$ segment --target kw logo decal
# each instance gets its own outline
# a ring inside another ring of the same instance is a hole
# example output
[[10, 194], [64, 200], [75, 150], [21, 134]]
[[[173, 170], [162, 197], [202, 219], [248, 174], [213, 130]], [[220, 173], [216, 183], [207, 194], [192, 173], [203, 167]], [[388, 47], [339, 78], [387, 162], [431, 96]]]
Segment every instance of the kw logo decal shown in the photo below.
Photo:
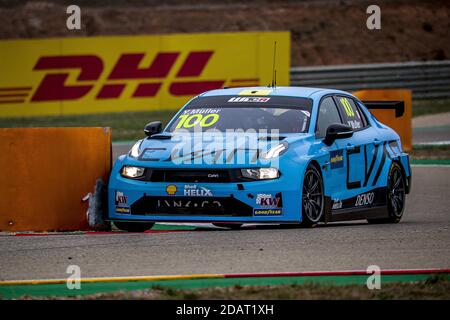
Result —
[[[96, 100], [115, 99], [121, 99], [129, 81], [138, 82], [133, 89], [130, 97], [124, 98], [151, 98], [158, 95], [177, 61], [181, 59], [181, 52], [158, 52], [147, 67], [140, 67], [142, 60], [146, 57], [146, 53], [123, 53], [110, 69], [99, 55], [44, 56], [39, 58], [33, 68], [33, 72], [45, 72], [43, 77], [28, 102], [44, 102], [78, 100], [93, 92]], [[178, 70], [174, 70], [175, 79], [166, 86], [169, 94], [175, 97], [180, 96], [192, 96], [209, 90], [222, 88], [226, 82], [228, 86], [259, 85], [259, 79], [232, 79], [196, 80], [203, 72], [214, 55], [214, 51], [192, 51], [187, 54]], [[29, 86], [21, 87], [6, 87], [0, 88], [0, 104], [23, 103], [30, 95], [33, 88]], [[71, 72], [79, 71], [75, 85], [66, 85]], [[106, 80], [99, 80], [106, 77]]]

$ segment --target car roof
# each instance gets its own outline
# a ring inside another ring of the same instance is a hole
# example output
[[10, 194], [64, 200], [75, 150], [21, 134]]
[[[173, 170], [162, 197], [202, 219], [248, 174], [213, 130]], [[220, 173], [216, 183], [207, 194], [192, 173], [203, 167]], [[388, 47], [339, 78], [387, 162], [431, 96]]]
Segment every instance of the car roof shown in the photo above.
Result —
[[[242, 93], [242, 91], [261, 91], [264, 92], [260, 95], [269, 96], [288, 96], [293, 97], [314, 98], [321, 97], [327, 94], [345, 94], [349, 95], [349, 93], [344, 91], [332, 89], [317, 88], [305, 87], [263, 87], [261, 86], [257, 87], [238, 87], [219, 89], [208, 91], [199, 96], [206, 97], [210, 96], [233, 95], [247, 95]], [[257, 92], [250, 95], [258, 95]], [[268, 92], [267, 90], [272, 90]]]

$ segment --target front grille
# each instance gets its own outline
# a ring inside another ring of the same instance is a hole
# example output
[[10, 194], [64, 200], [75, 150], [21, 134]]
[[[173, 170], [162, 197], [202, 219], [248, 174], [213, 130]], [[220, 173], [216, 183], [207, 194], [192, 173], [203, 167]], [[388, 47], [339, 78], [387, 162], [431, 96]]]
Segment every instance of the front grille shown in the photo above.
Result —
[[227, 170], [158, 170], [154, 169], [156, 170], [152, 170], [150, 181], [155, 182], [179, 182], [192, 183], [209, 182], [224, 183], [231, 182], [230, 175]]
[[233, 197], [172, 197], [144, 196], [131, 205], [131, 215], [191, 215], [214, 216], [253, 216], [253, 208]]

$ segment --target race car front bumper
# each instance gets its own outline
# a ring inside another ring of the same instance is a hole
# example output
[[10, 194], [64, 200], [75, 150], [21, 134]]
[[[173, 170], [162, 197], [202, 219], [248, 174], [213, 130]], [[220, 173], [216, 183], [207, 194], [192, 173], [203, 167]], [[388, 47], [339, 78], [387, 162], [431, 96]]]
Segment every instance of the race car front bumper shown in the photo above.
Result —
[[282, 174], [278, 179], [255, 181], [227, 182], [215, 183], [205, 182], [199, 183], [173, 182], [153, 182], [132, 180], [122, 177], [119, 172], [113, 172], [110, 179], [108, 189], [108, 219], [114, 221], [132, 221], [205, 222], [301, 222], [301, 181], [294, 182], [292, 178]]

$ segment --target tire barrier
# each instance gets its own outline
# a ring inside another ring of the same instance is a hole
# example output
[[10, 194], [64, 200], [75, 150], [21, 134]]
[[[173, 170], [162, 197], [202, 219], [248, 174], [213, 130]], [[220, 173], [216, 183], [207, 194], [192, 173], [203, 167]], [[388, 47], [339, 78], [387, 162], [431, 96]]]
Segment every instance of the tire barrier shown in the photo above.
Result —
[[86, 214], [88, 207], [88, 203], [82, 200], [88, 193], [93, 192], [97, 179], [108, 180], [111, 167], [111, 140], [112, 134], [110, 128], [94, 127], [96, 128], [0, 128], [0, 165], [2, 169], [0, 189], [0, 231], [55, 231], [88, 230], [88, 223]]

